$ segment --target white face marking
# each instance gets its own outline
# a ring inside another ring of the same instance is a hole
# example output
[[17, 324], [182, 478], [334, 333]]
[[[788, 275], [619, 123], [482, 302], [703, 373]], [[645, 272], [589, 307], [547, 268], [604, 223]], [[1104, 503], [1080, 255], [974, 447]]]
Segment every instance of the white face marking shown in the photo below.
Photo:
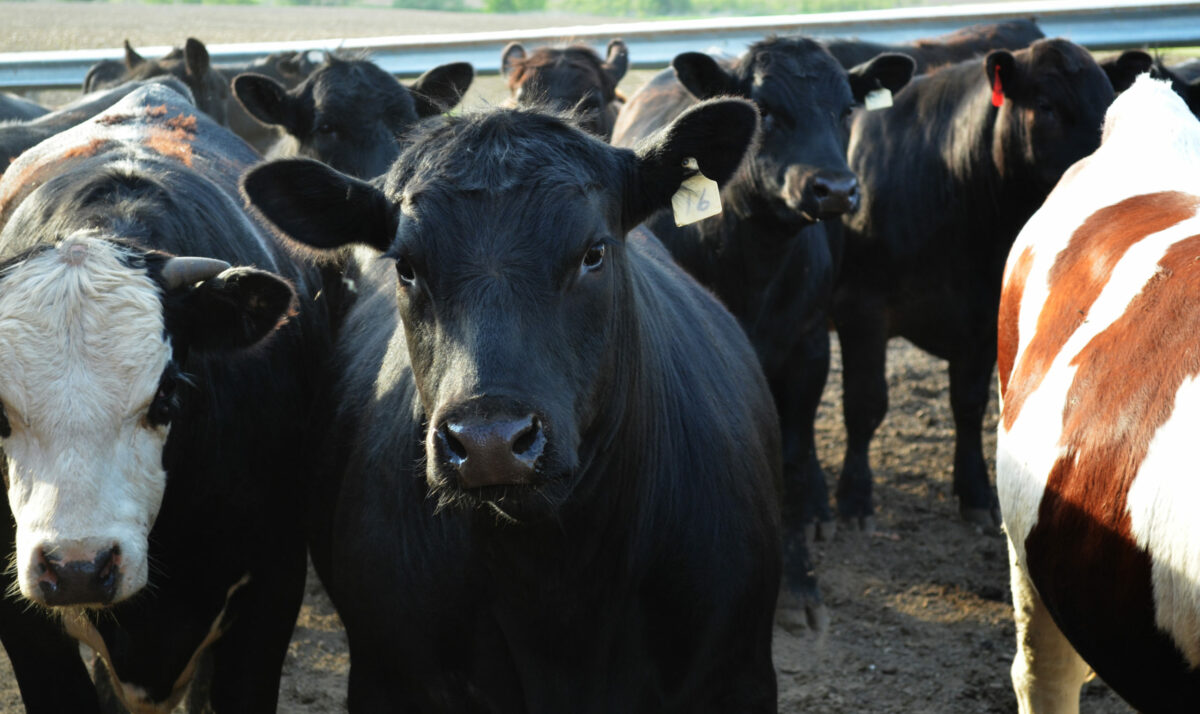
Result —
[[172, 352], [165, 338], [159, 287], [144, 272], [122, 263], [118, 247], [94, 236], [77, 235], [12, 267], [0, 279], [0, 395], [12, 432], [3, 442], [8, 472], [8, 499], [17, 524], [17, 575], [22, 595], [38, 601], [41, 597], [38, 582], [41, 553], [64, 560], [92, 561], [102, 550], [118, 546], [120, 571], [114, 602], [130, 596], [147, 583], [147, 537], [159, 509], [166, 482], [161, 455], [169, 428], [151, 425], [145, 417]]

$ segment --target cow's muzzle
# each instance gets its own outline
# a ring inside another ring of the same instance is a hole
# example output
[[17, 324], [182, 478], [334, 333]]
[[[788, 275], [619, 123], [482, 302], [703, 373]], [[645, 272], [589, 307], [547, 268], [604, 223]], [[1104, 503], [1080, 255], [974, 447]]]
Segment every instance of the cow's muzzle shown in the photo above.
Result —
[[116, 594], [121, 576], [121, 552], [119, 546], [115, 545], [81, 555], [67, 555], [68, 549], [45, 543], [35, 551], [37, 578], [34, 597], [49, 606], [104, 606], [112, 603]]
[[789, 206], [814, 222], [831, 219], [856, 210], [860, 200], [859, 181], [852, 172], [792, 166], [786, 174], [784, 192]]
[[532, 413], [518, 415], [506, 414], [449, 416], [438, 423], [432, 436], [433, 456], [444, 469], [456, 475], [461, 489], [474, 489], [491, 486], [524, 485], [533, 481], [546, 448], [547, 438], [540, 418]]

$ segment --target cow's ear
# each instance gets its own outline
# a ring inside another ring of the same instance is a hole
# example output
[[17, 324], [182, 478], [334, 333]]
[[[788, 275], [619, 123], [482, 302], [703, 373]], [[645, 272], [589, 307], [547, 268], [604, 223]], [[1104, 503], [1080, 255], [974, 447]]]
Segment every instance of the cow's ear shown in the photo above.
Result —
[[627, 45], [619, 38], [610, 40], [607, 46], [605, 61], [602, 66], [606, 74], [612, 79], [614, 86], [618, 84], [627, 72], [629, 63]]
[[84, 79], [82, 92], [86, 94], [113, 83], [118, 82], [124, 77], [128, 70], [124, 64], [117, 60], [103, 60], [90, 67]]
[[1136, 77], [1151, 70], [1154, 64], [1153, 59], [1146, 51], [1136, 50], [1127, 50], [1118, 55], [1106, 58], [1099, 63], [1112, 85], [1114, 92], [1119, 94], [1131, 87]]
[[441, 114], [455, 107], [472, 84], [474, 73], [472, 65], [465, 62], [457, 62], [439, 66], [427, 71], [418, 78], [409, 88], [412, 93], [418, 116], [425, 117]]
[[992, 90], [994, 105], [999, 97], [1016, 97], [1020, 86], [1020, 79], [1014, 56], [1008, 50], [996, 50], [989, 53], [985, 59], [985, 71], [988, 83]]
[[522, 44], [516, 41], [512, 41], [502, 50], [501, 65], [502, 74], [506, 79], [510, 76], [515, 68], [516, 61], [526, 59], [526, 52]]
[[753, 104], [746, 100], [730, 98], [703, 102], [685, 111], [666, 128], [646, 139], [636, 150], [636, 160], [633, 178], [626, 187], [623, 215], [627, 231], [658, 210], [667, 207], [683, 182], [692, 173], [683, 166], [688, 159], [695, 159], [701, 174], [722, 186], [732, 177], [757, 136], [760, 116]]
[[128, 39], [125, 39], [124, 43], [125, 55], [125, 64], [127, 68], [132, 69], [144, 63], [145, 59], [133, 48]]
[[193, 78], [203, 77], [210, 69], [210, 57], [205, 45], [197, 39], [188, 37], [185, 43], [184, 52], [186, 73]]
[[679, 81], [692, 95], [701, 100], [735, 94], [736, 83], [726, 70], [719, 65], [716, 60], [707, 54], [695, 52], [686, 52], [678, 55], [672, 59], [671, 64]]
[[205, 351], [240, 349], [254, 345], [284, 323], [295, 311], [295, 292], [287, 281], [272, 273], [245, 267], [228, 269], [200, 283], [171, 291], [165, 299], [169, 331], [181, 339], [188, 348]]
[[287, 90], [277, 81], [269, 77], [253, 73], [244, 73], [236, 76], [232, 82], [233, 93], [246, 111], [259, 121], [269, 125], [278, 125], [294, 135], [298, 126], [298, 121], [291, 97], [287, 94]]
[[848, 75], [852, 92], [856, 103], [863, 104], [868, 93], [883, 88], [895, 93], [904, 87], [911, 79], [915, 70], [915, 62], [910, 56], [900, 53], [883, 53], [849, 70]]
[[242, 177], [242, 192], [251, 206], [287, 236], [298, 243], [315, 249], [332, 249], [355, 243], [365, 244], [382, 252], [388, 248], [394, 238], [397, 224], [391, 205], [383, 193], [374, 185], [346, 175], [317, 161], [306, 159], [288, 159], [259, 164]]

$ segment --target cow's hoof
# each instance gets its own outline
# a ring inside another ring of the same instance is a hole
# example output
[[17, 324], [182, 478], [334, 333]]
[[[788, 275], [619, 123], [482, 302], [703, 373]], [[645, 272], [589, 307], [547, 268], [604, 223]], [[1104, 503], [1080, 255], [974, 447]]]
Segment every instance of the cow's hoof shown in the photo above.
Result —
[[780, 593], [775, 620], [777, 625], [791, 634], [798, 635], [810, 633], [817, 636], [821, 636], [828, 632], [830, 618], [828, 610], [818, 598], [798, 597], [784, 590]]
[[876, 521], [874, 515], [869, 514], [865, 515], [855, 516], [849, 518], [845, 517], [841, 518], [842, 526], [853, 531], [860, 531], [866, 535], [870, 535], [874, 533], [876, 529]]
[[960, 510], [961, 516], [965, 522], [981, 527], [986, 531], [998, 529], [1002, 525], [1001, 515], [999, 509], [995, 507], [989, 508], [969, 508], [965, 507]]
[[811, 522], [805, 525], [804, 530], [806, 545], [811, 551], [815, 542], [832, 542], [836, 536], [837, 522], [833, 519], [813, 522]]

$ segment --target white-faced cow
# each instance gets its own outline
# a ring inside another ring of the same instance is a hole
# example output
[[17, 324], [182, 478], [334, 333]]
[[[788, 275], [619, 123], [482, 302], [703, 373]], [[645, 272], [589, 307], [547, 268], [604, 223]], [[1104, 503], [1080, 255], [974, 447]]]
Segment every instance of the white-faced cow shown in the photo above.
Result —
[[[139, 89], [100, 115], [25, 152], [0, 180], [0, 433], [5, 458], [10, 548], [15, 540], [10, 589], [26, 601], [58, 612], [71, 633], [101, 654], [101, 682], [132, 712], [166, 712], [182, 698], [197, 668], [212, 675], [206, 686], [193, 689], [192, 711], [275, 711], [280, 671], [306, 578], [302, 493], [315, 457], [308, 447], [324, 429], [313, 399], [326, 368], [328, 332], [314, 294], [321, 290], [318, 274], [295, 263], [242, 208], [237, 185], [239, 173], [259, 159], [250, 148], [171, 89], [157, 84]], [[48, 668], [17, 673], [25, 697], [96, 696], [89, 683], [85, 693], [60, 691], [77, 684]], [[3, 637], [14, 663], [46, 645], [25, 637]]]
[[971, 522], [998, 525], [999, 513], [983, 456], [981, 432], [996, 354], [995, 318], [1004, 263], [1011, 242], [1068, 166], [1097, 147], [1104, 113], [1114, 96], [1109, 81], [1086, 50], [1062, 39], [1047, 39], [1015, 52], [1002, 50], [916, 78], [895, 97], [895, 105], [885, 112], [866, 112], [855, 119], [850, 146], [850, 164], [863, 183], [861, 210], [847, 217], [846, 255], [834, 298], [833, 314], [842, 349], [847, 448], [837, 492], [839, 514], [846, 519], [870, 520], [873, 508], [868, 446], [887, 409], [885, 354], [887, 339], [899, 335], [949, 362], [950, 399], [956, 430], [953, 481], [962, 515]]
[[868, 92], [883, 86], [897, 91], [911, 76], [912, 60], [902, 55], [883, 55], [847, 73], [819, 44], [805, 38], [793, 37], [758, 41], [737, 61], [722, 63], [703, 53], [685, 53], [631, 97], [618, 120], [613, 143], [632, 146], [702, 99], [732, 94], [752, 100], [763, 116], [763, 137], [741, 170], [720, 193], [725, 212], [680, 229], [669, 210], [658, 213], [646, 225], [661, 238], [681, 266], [714, 292], [742, 323], [756, 349], [772, 390], [783, 430], [786, 566], [786, 584], [811, 617], [820, 617], [820, 600], [805, 545], [805, 530], [819, 523], [832, 526], [824, 475], [814, 449], [814, 420], [829, 368], [828, 308], [842, 245], [836, 219], [858, 205], [858, 181], [845, 162], [849, 117]]
[[736, 322], [709, 293], [678, 269], [652, 235], [625, 233], [669, 201], [686, 176], [685, 158], [720, 183], [733, 174], [757, 128], [757, 113], [746, 101], [727, 100], [701, 105], [683, 114], [641, 152], [613, 148], [559, 118], [517, 108], [423, 122], [383, 182], [363, 183], [307, 159], [266, 163], [247, 174], [243, 188], [254, 205], [294, 238], [320, 248], [365, 243], [349, 270], [360, 296], [341, 331], [339, 407], [329, 444], [343, 477], [334, 519], [331, 593], [347, 629], [351, 648], [350, 711], [708, 713], [777, 711], [770, 637], [781, 568], [776, 480], [780, 472], [778, 425], [768, 389], [750, 344]]
[[262, 122], [280, 126], [287, 134], [267, 154], [271, 157], [303, 156], [316, 159], [353, 176], [366, 179], [384, 174], [400, 151], [400, 139], [406, 130], [422, 118], [437, 115], [456, 106], [473, 81], [474, 71], [469, 63], [452, 63], [432, 68], [407, 87], [368, 59], [339, 57], [332, 54], [301, 83], [289, 90], [277, 80], [253, 73], [240, 75], [233, 82], [234, 94], [248, 112]]
[[626, 73], [629, 64], [627, 47], [621, 39], [613, 39], [608, 44], [604, 60], [586, 44], [566, 47], [539, 47], [529, 54], [520, 42], [511, 42], [502, 52], [502, 71], [514, 102], [523, 106], [543, 106], [553, 111], [574, 113], [580, 127], [608, 141], [624, 100], [617, 91], [617, 86]]
[[997, 483], [1010, 552], [1018, 650], [1011, 672], [1022, 714], [1079, 712], [1079, 689], [1092, 670], [1141, 712], [1195, 712], [1200, 698], [1200, 519], [1196, 518], [1197, 484], [1194, 449], [1200, 416], [1200, 351], [1196, 347], [1200, 317], [1200, 124], [1168, 84], [1143, 77], [1112, 103], [1099, 149], [1068, 171], [1016, 240], [1006, 266], [999, 320], [999, 371], [1002, 405], [997, 457]]
[[135, 51], [127, 39], [124, 44], [125, 50], [124, 61], [106, 60], [93, 65], [85, 77], [82, 91], [89, 93], [117, 86], [126, 82], [144, 80], [165, 75], [171, 75], [186, 83], [194, 98], [196, 106], [222, 125], [227, 125], [227, 109], [230, 98], [230, 86], [228, 80], [211, 65], [207, 49], [202, 42], [194, 38], [187, 38], [184, 47], [172, 49], [167, 55], [155, 60], [147, 60]]

